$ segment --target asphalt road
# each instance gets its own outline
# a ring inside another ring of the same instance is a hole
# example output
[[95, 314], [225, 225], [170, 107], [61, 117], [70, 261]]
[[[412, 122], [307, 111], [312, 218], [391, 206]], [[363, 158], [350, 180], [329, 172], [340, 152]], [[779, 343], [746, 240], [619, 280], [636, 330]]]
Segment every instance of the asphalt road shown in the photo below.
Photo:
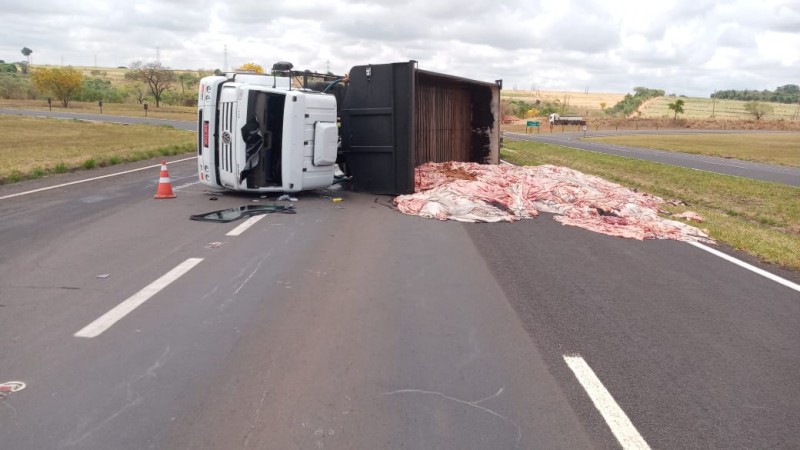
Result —
[[[504, 139], [540, 142], [584, 150], [662, 163], [705, 171], [786, 184], [800, 187], [800, 168], [758, 163], [725, 158], [659, 150], [612, 144], [583, 139], [584, 135], [580, 132], [525, 134], [504, 132]], [[754, 133], [754, 131], [720, 130], [660, 130], [634, 131], [619, 131], [587, 132], [586, 138], [593, 137], [638, 134], [697, 134], [720, 133], [728, 134], [735, 133]]]
[[[623, 240], [557, 224], [547, 216], [512, 224], [463, 224], [408, 217], [389, 208], [390, 198], [338, 190], [304, 193], [296, 204], [297, 214], [269, 214], [235, 237], [225, 235], [243, 223], [218, 224], [189, 221], [189, 214], [269, 201], [258, 196], [214, 195], [197, 183], [193, 161], [169, 165], [177, 199], [154, 201], [158, 167], [20, 196], [9, 195], [122, 169], [110, 168], [0, 187], [0, 381], [21, 380], [28, 385], [0, 402], [0, 448], [18, 449], [260, 448], [264, 449], [437, 448], [448, 449], [619, 448], [619, 437], [637, 442], [628, 429], [613, 428], [600, 412], [609, 402], [593, 399], [564, 358], [581, 355], [642, 440], [654, 448], [796, 448], [800, 425], [800, 293], [682, 242]], [[77, 332], [122, 303], [145, 291], [154, 294], [95, 338], [75, 337]], [[152, 284], [188, 260], [197, 265], [158, 290]], [[798, 274], [765, 267], [797, 283]]]

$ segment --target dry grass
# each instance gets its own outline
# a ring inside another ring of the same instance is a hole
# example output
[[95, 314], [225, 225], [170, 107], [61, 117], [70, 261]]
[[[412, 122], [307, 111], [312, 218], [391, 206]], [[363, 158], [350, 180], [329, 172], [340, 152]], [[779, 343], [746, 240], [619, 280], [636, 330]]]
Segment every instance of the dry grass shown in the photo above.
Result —
[[554, 102], [553, 101], [557, 100], [568, 105], [569, 109], [573, 110], [577, 113], [582, 113], [588, 115], [592, 112], [599, 112], [601, 108], [599, 103], [605, 103], [605, 107], [609, 108], [613, 106], [624, 98], [625, 94], [610, 93], [555, 91], [539, 91], [502, 90], [501, 93], [503, 98], [523, 100], [527, 102], [534, 102], [537, 100]]
[[564, 148], [537, 143], [515, 141], [508, 143], [501, 153], [502, 157], [517, 164], [529, 165], [550, 164], [565, 166], [602, 177], [615, 182], [669, 199], [679, 199], [687, 203], [687, 207], [666, 207], [673, 212], [692, 210], [707, 218], [701, 227], [706, 228], [712, 237], [767, 262], [776, 264], [800, 272], [800, 189], [786, 185], [698, 171], [656, 163]]
[[[150, 104], [146, 117], [191, 122], [196, 120], [197, 108], [193, 107], [161, 105], [157, 109], [154, 104]], [[143, 105], [128, 103], [105, 103], [103, 107], [103, 114], [111, 116], [145, 117]], [[12, 100], [0, 99], [0, 108], [13, 108], [48, 111], [49, 109], [46, 100]], [[70, 102], [69, 108], [63, 108], [54, 101], [51, 111], [92, 114], [100, 114], [100, 109], [97, 103], [91, 102]]]
[[708, 155], [752, 161], [800, 167], [800, 133], [762, 133], [758, 134], [724, 134], [682, 135], [633, 135], [593, 138], [593, 140], [617, 144], [679, 152]]
[[[684, 102], [684, 113], [678, 115], [679, 118], [692, 119], [706, 119], [710, 118], [727, 119], [741, 119], [746, 120], [755, 118], [744, 109], [745, 101], [731, 100], [717, 100], [715, 105], [711, 98], [682, 98]], [[643, 118], [674, 118], [674, 112], [668, 108], [668, 104], [674, 102], [677, 98], [665, 97], [660, 97], [654, 99], [641, 108]], [[774, 108], [774, 113], [766, 116], [760, 120], [800, 120], [800, 111], [797, 104], [768, 103]]]
[[5, 142], [0, 148], [0, 182], [12, 182], [27, 178], [36, 178], [47, 174], [114, 164], [159, 156], [166, 156], [190, 152], [196, 150], [195, 133], [164, 126], [140, 125], [125, 125], [109, 123], [90, 122], [68, 119], [51, 119], [0, 115], [0, 132]]

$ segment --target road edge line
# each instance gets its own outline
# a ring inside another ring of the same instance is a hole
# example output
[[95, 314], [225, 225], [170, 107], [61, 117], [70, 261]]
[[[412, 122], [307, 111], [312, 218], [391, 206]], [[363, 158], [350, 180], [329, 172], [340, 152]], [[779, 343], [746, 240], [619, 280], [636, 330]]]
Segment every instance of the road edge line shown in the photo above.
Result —
[[688, 242], [689, 244], [730, 262], [741, 267], [794, 290], [800, 292], [800, 285], [764, 270], [719, 251], [697, 242]]
[[[49, 190], [68, 186], [116, 176], [154, 168], [161, 167], [161, 163], [158, 164], [114, 173], [76, 181], [61, 184], [22, 192], [8, 195], [0, 197], [1, 200], [17, 197]], [[193, 159], [197, 159], [197, 155], [192, 157], [171, 161], [169, 163], [175, 163], [187, 161]]]

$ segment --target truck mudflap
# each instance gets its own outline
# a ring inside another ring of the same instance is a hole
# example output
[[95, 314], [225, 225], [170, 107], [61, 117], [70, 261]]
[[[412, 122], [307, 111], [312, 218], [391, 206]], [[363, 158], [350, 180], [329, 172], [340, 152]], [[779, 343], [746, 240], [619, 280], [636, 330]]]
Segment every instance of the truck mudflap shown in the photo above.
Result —
[[487, 83], [418, 69], [415, 61], [401, 63], [355, 66], [349, 73], [349, 82], [341, 110], [342, 130], [342, 150], [345, 162], [353, 178], [353, 188], [358, 191], [386, 194], [405, 194], [414, 192], [414, 168], [424, 163], [454, 161], [495, 164], [499, 162], [499, 109], [501, 82]]

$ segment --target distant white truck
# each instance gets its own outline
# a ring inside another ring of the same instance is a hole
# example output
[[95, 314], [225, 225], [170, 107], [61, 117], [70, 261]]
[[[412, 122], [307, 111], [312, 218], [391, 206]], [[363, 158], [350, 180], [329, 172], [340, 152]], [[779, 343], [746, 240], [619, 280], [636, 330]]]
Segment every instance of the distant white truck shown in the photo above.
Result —
[[562, 116], [556, 113], [549, 114], [549, 123], [552, 125], [585, 125], [588, 123], [579, 115], [564, 115]]

